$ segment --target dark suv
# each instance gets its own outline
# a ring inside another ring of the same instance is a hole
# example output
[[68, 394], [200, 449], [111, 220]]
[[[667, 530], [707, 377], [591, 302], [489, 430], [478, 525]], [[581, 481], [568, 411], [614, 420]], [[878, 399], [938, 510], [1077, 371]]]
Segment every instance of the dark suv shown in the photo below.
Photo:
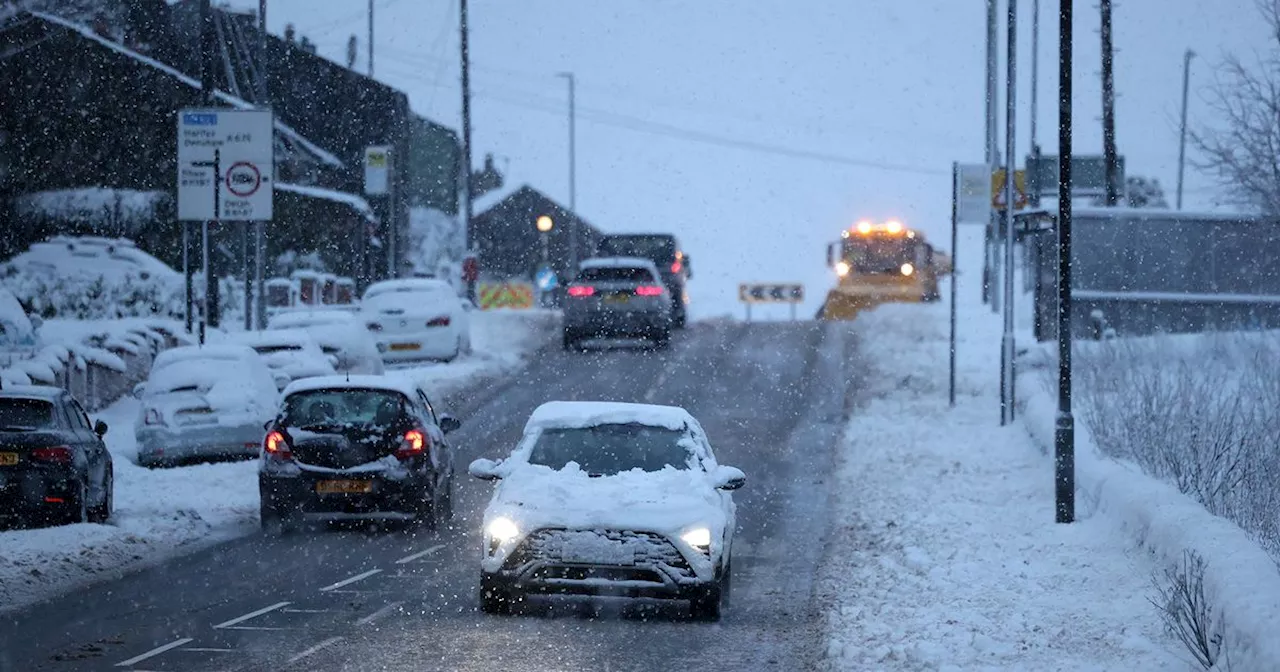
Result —
[[80, 404], [68, 393], [60, 388], [41, 386], [5, 386], [0, 391], [0, 519], [13, 518], [19, 523], [60, 523], [104, 522], [111, 516], [113, 497], [113, 466], [111, 456], [102, 440], [108, 428], [102, 421], [92, 424]]
[[330, 376], [298, 380], [286, 388], [279, 417], [268, 424], [262, 450], [259, 475], [262, 526], [269, 532], [292, 532], [308, 519], [331, 520], [377, 518], [407, 521], [430, 528], [452, 516], [452, 452], [444, 436], [461, 425], [449, 415], [437, 415], [426, 394], [413, 383], [389, 376]]
[[687, 282], [692, 276], [689, 256], [683, 252], [676, 237], [670, 234], [617, 234], [603, 236], [598, 245], [598, 257], [636, 257], [650, 259], [660, 270], [663, 282], [671, 295], [672, 302], [671, 323], [675, 328], [683, 328], [686, 322], [688, 298], [686, 290]]

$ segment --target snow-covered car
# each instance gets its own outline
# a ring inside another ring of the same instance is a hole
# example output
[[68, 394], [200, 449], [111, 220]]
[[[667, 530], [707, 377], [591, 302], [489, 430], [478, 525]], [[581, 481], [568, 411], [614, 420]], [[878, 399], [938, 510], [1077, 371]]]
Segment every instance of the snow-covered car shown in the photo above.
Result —
[[523, 438], [509, 457], [499, 462], [479, 458], [468, 467], [472, 477], [500, 481], [484, 514], [480, 598], [484, 612], [506, 613], [527, 594], [608, 595], [689, 600], [694, 617], [714, 620], [720, 617], [722, 601], [729, 591], [736, 510], [730, 491], [742, 487], [746, 478], [741, 470], [718, 464], [702, 427], [688, 411], [678, 407], [598, 402], [549, 402], [536, 409], [526, 424]]
[[452, 516], [453, 457], [445, 435], [459, 427], [457, 419], [437, 414], [424, 391], [411, 382], [394, 376], [338, 376], [293, 382], [286, 388], [280, 412], [268, 428], [262, 447], [259, 471], [262, 526], [272, 532], [291, 532], [308, 519], [338, 519], [356, 517], [394, 518], [429, 527]]
[[336, 373], [335, 364], [338, 360], [335, 355], [327, 355], [305, 330], [297, 329], [262, 330], [229, 334], [224, 342], [247, 346], [257, 353], [273, 374], [283, 374], [276, 376], [278, 389], [282, 391], [289, 382], [306, 378], [332, 375]]
[[300, 310], [276, 314], [268, 322], [268, 330], [305, 330], [325, 354], [334, 356], [337, 360], [334, 367], [337, 372], [364, 375], [380, 375], [384, 373], [384, 365], [375, 340], [355, 314], [346, 310]]
[[370, 332], [374, 335], [385, 362], [399, 362], [417, 360], [437, 360], [450, 361], [471, 351], [470, 316], [452, 286], [441, 279], [399, 279], [375, 283], [368, 288], [363, 296], [360, 314]]
[[241, 345], [181, 346], [162, 352], [155, 359], [147, 381], [135, 387], [134, 393], [141, 401], [135, 425], [138, 464], [147, 467], [205, 458], [257, 457], [264, 434], [264, 425], [275, 416], [279, 402], [278, 383], [284, 384], [283, 374], [272, 375], [252, 348]]

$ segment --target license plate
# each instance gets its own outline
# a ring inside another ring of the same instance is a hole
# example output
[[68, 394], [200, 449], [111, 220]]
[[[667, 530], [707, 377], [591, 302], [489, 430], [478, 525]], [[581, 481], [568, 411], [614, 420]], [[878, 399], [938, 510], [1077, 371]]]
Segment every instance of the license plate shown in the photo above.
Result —
[[19, 456], [17, 453], [9, 452], [0, 452], [0, 466], [11, 466], [19, 464]]
[[394, 343], [389, 346], [390, 351], [401, 351], [418, 350], [422, 347], [419, 343]]
[[580, 564], [615, 566], [630, 566], [635, 564], [635, 553], [629, 546], [619, 543], [610, 544], [596, 543], [583, 548], [565, 548], [561, 558], [566, 562]]
[[316, 484], [316, 492], [324, 494], [341, 494], [364, 493], [372, 492], [373, 488], [373, 482], [366, 480], [333, 480], [331, 481], [322, 481]]
[[613, 294], [615, 295], [606, 296], [604, 300], [608, 303], [624, 304], [628, 302], [630, 297], [625, 294]]

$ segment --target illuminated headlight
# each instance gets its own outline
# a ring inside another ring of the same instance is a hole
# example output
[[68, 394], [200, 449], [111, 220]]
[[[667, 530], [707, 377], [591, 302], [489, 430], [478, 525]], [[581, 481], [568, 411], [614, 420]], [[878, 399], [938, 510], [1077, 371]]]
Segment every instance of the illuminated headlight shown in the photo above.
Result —
[[696, 549], [704, 553], [708, 553], [711, 543], [711, 533], [709, 529], [704, 527], [700, 527], [686, 531], [681, 537], [682, 540]]
[[839, 277], [843, 277], [848, 275], [851, 269], [850, 264], [844, 261], [836, 262], [835, 269], [836, 272]]
[[504, 517], [498, 517], [491, 521], [487, 527], [487, 531], [491, 539], [499, 543], [504, 543], [515, 539], [519, 534], [519, 527], [511, 520]]
[[900, 270], [903, 276], [911, 276], [915, 270], [913, 265], [909, 263], [905, 263], [901, 266]]

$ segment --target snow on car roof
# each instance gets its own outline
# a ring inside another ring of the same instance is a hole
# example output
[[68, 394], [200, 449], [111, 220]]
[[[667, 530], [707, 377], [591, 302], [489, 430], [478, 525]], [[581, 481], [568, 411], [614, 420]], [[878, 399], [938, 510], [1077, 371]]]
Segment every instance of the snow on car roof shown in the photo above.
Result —
[[53, 400], [58, 398], [64, 390], [56, 386], [38, 385], [4, 385], [0, 390], [0, 397], [11, 398], [31, 398], [45, 400]]
[[226, 339], [227, 343], [240, 343], [252, 346], [271, 346], [294, 345], [306, 346], [314, 343], [314, 339], [307, 331], [300, 329], [271, 329], [258, 332], [241, 332], [228, 334]]
[[415, 278], [413, 279], [405, 279], [391, 280], [374, 283], [367, 288], [364, 295], [366, 297], [393, 292], [404, 292], [452, 290], [452, 286], [444, 280], [423, 278]]
[[534, 411], [526, 425], [526, 430], [538, 428], [566, 428], [589, 427], [605, 424], [628, 424], [633, 423], [679, 430], [696, 423], [689, 412], [679, 407], [646, 404], [610, 402], [553, 401], [542, 404]]
[[418, 393], [418, 388], [412, 380], [398, 375], [329, 375], [304, 378], [291, 382], [281, 393], [286, 397], [295, 393], [326, 389], [365, 389], [397, 392], [409, 399], [414, 399]]
[[593, 268], [627, 268], [642, 267], [656, 270], [656, 266], [651, 260], [637, 257], [598, 257], [583, 260], [579, 266], [580, 269]]
[[239, 360], [247, 358], [256, 358], [256, 352], [246, 345], [234, 344], [225, 344], [221, 345], [183, 346], [167, 350], [159, 354], [152, 368], [180, 361], [217, 359], [226, 360]]
[[268, 329], [275, 330], [322, 325], [328, 325], [350, 323], [355, 324], [358, 320], [353, 312], [342, 310], [305, 310], [278, 314], [269, 318]]

